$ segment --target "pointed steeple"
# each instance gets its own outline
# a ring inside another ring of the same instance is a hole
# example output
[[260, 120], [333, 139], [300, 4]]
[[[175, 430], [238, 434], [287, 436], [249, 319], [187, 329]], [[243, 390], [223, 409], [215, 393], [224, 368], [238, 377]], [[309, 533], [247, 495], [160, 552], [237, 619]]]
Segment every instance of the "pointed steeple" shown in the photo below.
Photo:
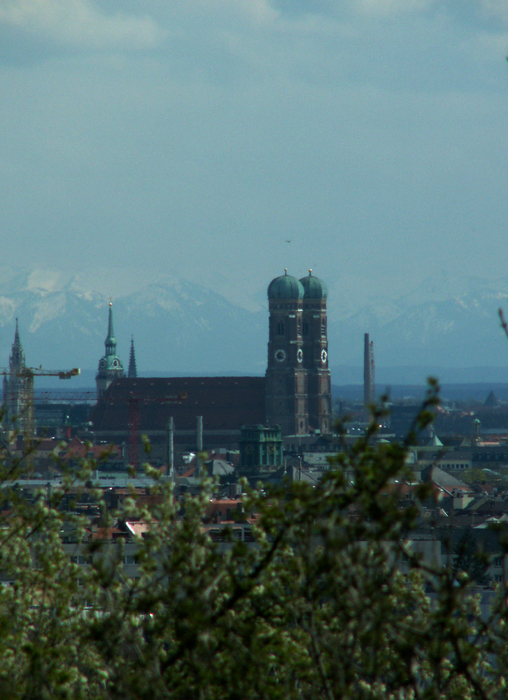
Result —
[[30, 423], [29, 418], [29, 410], [26, 387], [26, 383], [21, 374], [25, 366], [25, 358], [19, 335], [18, 320], [16, 317], [16, 324], [15, 335], [9, 359], [9, 374], [4, 376], [3, 381], [3, 401], [5, 411], [3, 421], [8, 430], [22, 431], [26, 429]]
[[110, 301], [109, 306], [108, 332], [105, 342], [106, 352], [106, 356], [111, 356], [116, 354], [116, 340], [114, 334], [113, 319], [112, 304]]
[[25, 366], [25, 359], [23, 349], [20, 340], [18, 324], [18, 318], [16, 318], [16, 323], [15, 336], [11, 351], [9, 362], [10, 370], [19, 370]]
[[128, 378], [137, 378], [137, 370], [134, 345], [133, 337], [132, 335], [131, 340], [130, 356], [128, 370]]
[[114, 379], [124, 377], [124, 371], [122, 362], [116, 353], [116, 339], [114, 335], [112, 305], [110, 301], [109, 306], [108, 331], [105, 343], [105, 347], [106, 351], [104, 356], [99, 360], [98, 371], [96, 377], [97, 393], [99, 399]]

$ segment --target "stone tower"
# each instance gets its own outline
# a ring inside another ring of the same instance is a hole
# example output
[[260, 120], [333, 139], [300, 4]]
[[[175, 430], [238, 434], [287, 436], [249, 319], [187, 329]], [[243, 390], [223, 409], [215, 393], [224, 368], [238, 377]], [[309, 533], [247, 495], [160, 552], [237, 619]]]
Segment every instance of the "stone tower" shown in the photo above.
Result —
[[304, 290], [302, 319], [303, 357], [303, 365], [307, 373], [308, 411], [309, 428], [328, 434], [331, 430], [331, 377], [328, 362], [327, 317], [327, 288], [324, 282], [312, 275], [312, 270], [309, 270], [309, 275], [299, 280]]
[[241, 434], [239, 446], [240, 450], [240, 462], [238, 470], [241, 475], [256, 477], [279, 470], [283, 465], [283, 442], [280, 428], [266, 426], [258, 424], [243, 426], [241, 430]]
[[100, 399], [103, 394], [115, 378], [124, 377], [124, 369], [121, 361], [116, 352], [116, 340], [114, 336], [112, 305], [110, 301], [109, 308], [108, 333], [105, 342], [105, 355], [100, 359], [98, 367], [98, 372], [96, 376], [97, 399]]
[[286, 269], [285, 274], [272, 280], [268, 288], [269, 318], [268, 362], [266, 374], [266, 416], [268, 424], [272, 426], [279, 425], [283, 435], [304, 434], [308, 432], [307, 372], [303, 364], [304, 356], [302, 330], [302, 322], [304, 291], [302, 284], [295, 278], [288, 275]]
[[131, 337], [131, 342], [130, 355], [128, 369], [128, 378], [137, 378], [137, 368], [135, 354], [134, 344], [133, 337]]
[[23, 376], [23, 371], [26, 367], [25, 362], [25, 358], [19, 335], [18, 320], [16, 317], [16, 324], [15, 335], [9, 359], [9, 374], [4, 376], [3, 385], [4, 409], [4, 424], [8, 430], [14, 430], [20, 432], [25, 431], [30, 420], [28, 413], [32, 408], [28, 405], [28, 399], [26, 383], [26, 377]]

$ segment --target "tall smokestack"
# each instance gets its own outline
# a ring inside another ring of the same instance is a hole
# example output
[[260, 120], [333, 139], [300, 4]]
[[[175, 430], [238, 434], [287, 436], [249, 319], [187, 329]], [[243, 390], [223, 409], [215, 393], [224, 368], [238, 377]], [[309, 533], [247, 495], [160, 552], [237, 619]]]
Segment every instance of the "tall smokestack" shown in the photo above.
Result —
[[167, 457], [168, 461], [168, 476], [174, 480], [174, 423], [172, 415], [168, 421], [167, 431], [168, 445], [168, 453]]
[[198, 473], [201, 477], [202, 463], [201, 454], [203, 450], [203, 416], [197, 416], [197, 438], [196, 442], [197, 454], [197, 463]]
[[197, 416], [197, 438], [196, 447], [198, 452], [201, 452], [203, 449], [203, 417], [201, 416]]
[[369, 341], [369, 334], [365, 332], [364, 337], [364, 405], [366, 406], [374, 402], [375, 398], [375, 375], [374, 352], [373, 342]]

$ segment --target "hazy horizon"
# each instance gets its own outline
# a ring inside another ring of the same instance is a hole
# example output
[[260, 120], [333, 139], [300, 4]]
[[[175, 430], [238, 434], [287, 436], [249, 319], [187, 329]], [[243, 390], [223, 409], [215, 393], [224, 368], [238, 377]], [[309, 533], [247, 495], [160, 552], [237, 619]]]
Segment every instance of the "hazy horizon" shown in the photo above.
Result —
[[287, 266], [291, 274], [303, 275], [310, 267], [333, 288], [354, 279], [357, 288], [399, 293], [431, 275], [504, 277], [506, 269], [508, 74], [508, 4], [497, 0], [179, 0], [169, 3], [134, 0], [120, 7], [110, 0], [4, 0], [0, 9], [0, 77], [3, 99], [0, 105], [1, 221], [4, 265], [46, 267], [100, 279], [106, 295], [116, 297], [120, 277], [147, 281], [163, 274], [186, 276], [245, 304]]

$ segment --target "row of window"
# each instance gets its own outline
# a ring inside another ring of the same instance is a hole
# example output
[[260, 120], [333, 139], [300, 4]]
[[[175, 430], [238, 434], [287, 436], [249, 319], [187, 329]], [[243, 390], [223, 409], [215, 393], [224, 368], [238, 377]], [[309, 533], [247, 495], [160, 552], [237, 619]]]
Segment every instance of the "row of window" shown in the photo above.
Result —
[[[299, 304], [285, 304], [281, 303], [279, 304], [271, 304], [271, 309], [301, 309], [303, 305]], [[309, 309], [320, 310], [326, 308], [320, 304], [312, 303], [305, 303], [305, 309]]]
[[[300, 335], [307, 336], [309, 333], [309, 326], [307, 321], [303, 321], [299, 318], [297, 321], [297, 334]], [[285, 334], [285, 326], [283, 321], [280, 321], [277, 325], [277, 335], [282, 336]], [[321, 319], [321, 334], [324, 338], [326, 335], [326, 319]]]
[[215, 542], [223, 542], [230, 541], [231, 539], [239, 541], [254, 542], [255, 538], [250, 528], [248, 529], [233, 528], [232, 530], [229, 528], [221, 528], [219, 529], [212, 529], [208, 531], [210, 538]]
[[78, 555], [80, 556], [71, 556], [70, 559], [71, 562], [76, 564], [83, 565], [92, 564], [92, 556], [84, 556]]
[[339, 445], [313, 445], [288, 443], [285, 447], [286, 450], [292, 452], [298, 452], [307, 453], [311, 456], [315, 453], [320, 452], [324, 452], [328, 453], [333, 452], [340, 452], [343, 448]]
[[[88, 555], [86, 556], [80, 555], [75, 556], [71, 556], [70, 559], [71, 562], [79, 565], [91, 565], [93, 560], [92, 556]], [[122, 563], [126, 565], [132, 565], [136, 563], [134, 555], [127, 555], [123, 557]]]
[[498, 461], [502, 460], [504, 461], [508, 461], [508, 454], [494, 453], [494, 454], [486, 452], [488, 453], [474, 453], [471, 458], [475, 461]]

